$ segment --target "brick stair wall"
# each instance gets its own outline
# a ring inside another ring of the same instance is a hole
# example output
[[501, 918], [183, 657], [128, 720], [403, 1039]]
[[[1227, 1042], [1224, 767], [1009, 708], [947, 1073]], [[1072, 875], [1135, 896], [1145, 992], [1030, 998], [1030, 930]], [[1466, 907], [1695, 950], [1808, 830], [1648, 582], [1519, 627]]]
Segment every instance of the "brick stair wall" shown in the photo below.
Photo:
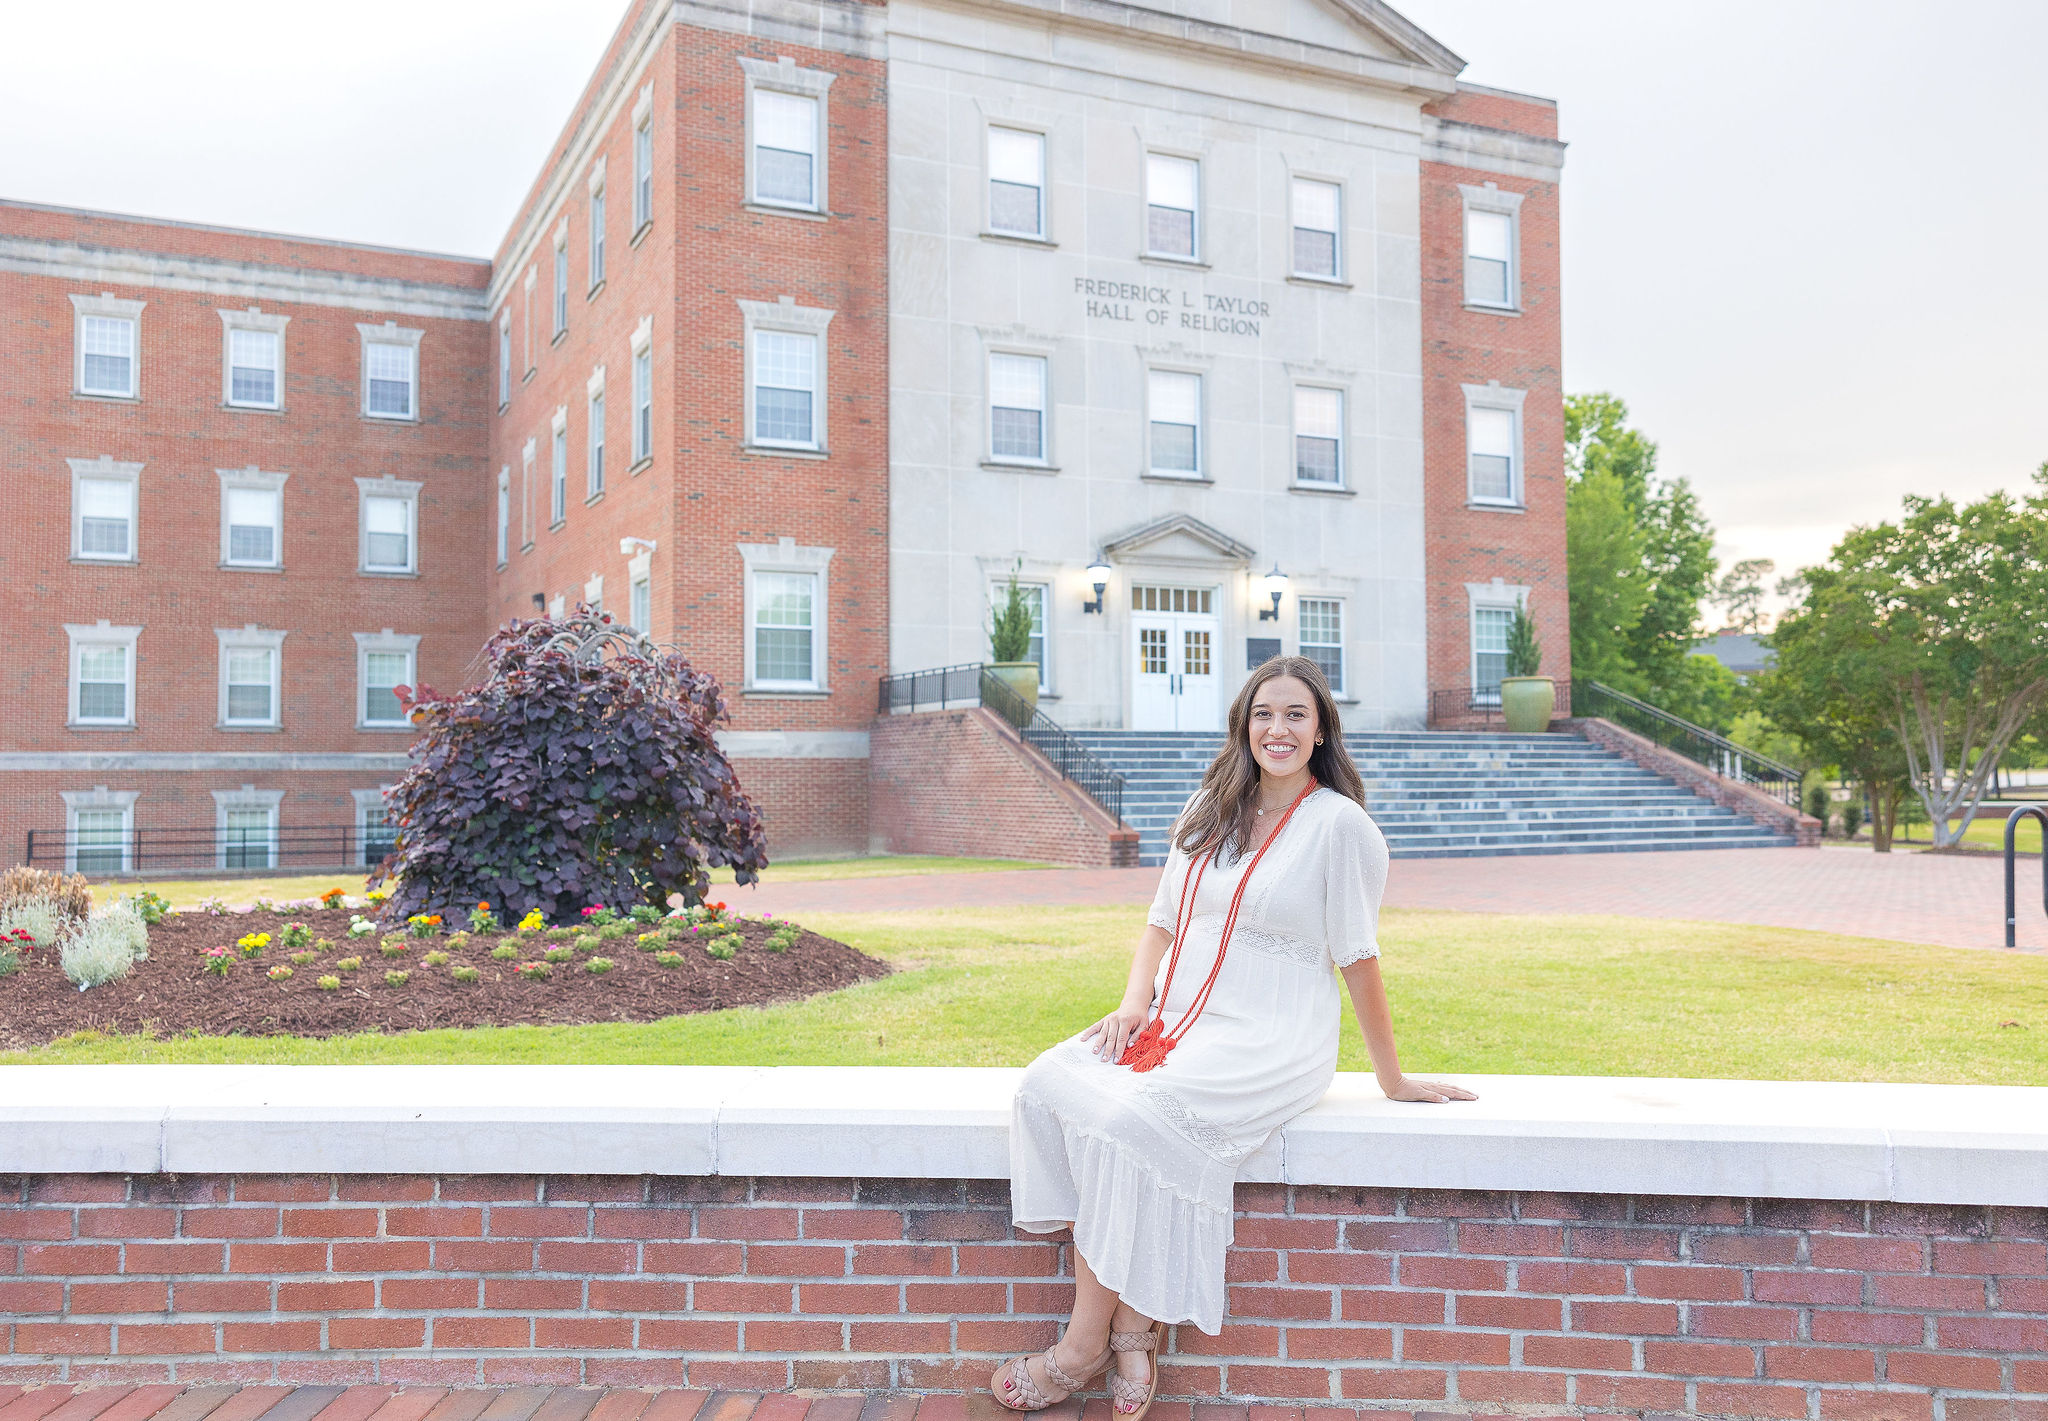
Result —
[[1817, 818], [1780, 802], [1755, 787], [1721, 775], [1638, 734], [1600, 718], [1582, 718], [1564, 722], [1574, 733], [1657, 775], [1684, 786], [1697, 795], [1792, 838], [1799, 847], [1816, 847], [1821, 843], [1823, 827]]
[[[1066, 1242], [1012, 1231], [1004, 1181], [638, 1177], [143, 1175], [16, 1176], [0, 1196], [0, 1383], [674, 1387], [754, 1393], [858, 1389], [973, 1394], [1002, 1355], [1050, 1343], [1072, 1301]], [[1241, 1184], [1226, 1322], [1218, 1338], [1176, 1327], [1161, 1373], [1168, 1399], [1568, 1415], [1764, 1416], [1794, 1421], [2037, 1421], [2048, 1409], [2048, 1209], [1820, 1201], [1403, 1190]]]

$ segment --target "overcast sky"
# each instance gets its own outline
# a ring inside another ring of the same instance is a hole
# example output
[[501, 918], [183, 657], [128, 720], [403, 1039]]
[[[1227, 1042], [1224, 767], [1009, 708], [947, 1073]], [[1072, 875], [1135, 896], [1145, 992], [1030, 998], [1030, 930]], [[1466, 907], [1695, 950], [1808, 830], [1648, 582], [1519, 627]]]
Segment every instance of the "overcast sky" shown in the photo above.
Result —
[[[2019, 0], [1395, 0], [1399, 8], [1469, 60], [1468, 80], [1556, 97], [1569, 150], [1564, 179], [1566, 389], [1613, 391], [1662, 448], [1662, 470], [1692, 479], [1720, 533], [1723, 557], [1769, 556], [1784, 570], [1821, 557], [1850, 522], [1894, 516], [1905, 492], [2019, 490], [2048, 454], [2048, 83], [2048, 3]], [[5, 1], [0, 94], [0, 196], [488, 256], [624, 9], [624, 0], [356, 0], [342, 9], [251, 0], [106, 0], [84, 7]]]

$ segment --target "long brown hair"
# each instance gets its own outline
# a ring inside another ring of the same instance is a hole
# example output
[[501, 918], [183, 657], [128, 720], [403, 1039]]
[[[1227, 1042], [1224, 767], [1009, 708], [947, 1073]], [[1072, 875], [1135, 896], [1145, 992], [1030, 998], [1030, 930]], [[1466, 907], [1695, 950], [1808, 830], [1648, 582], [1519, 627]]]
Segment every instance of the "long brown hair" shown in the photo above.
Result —
[[1273, 679], [1291, 676], [1308, 686], [1315, 706], [1321, 743], [1312, 748], [1308, 767], [1315, 780], [1365, 807], [1364, 784], [1343, 742], [1341, 722], [1326, 675], [1314, 661], [1297, 655], [1271, 658], [1250, 675], [1230, 706], [1227, 737], [1175, 830], [1175, 843], [1191, 856], [1225, 845], [1242, 846], [1252, 842], [1261, 772], [1249, 746], [1248, 723], [1253, 701], [1261, 687]]

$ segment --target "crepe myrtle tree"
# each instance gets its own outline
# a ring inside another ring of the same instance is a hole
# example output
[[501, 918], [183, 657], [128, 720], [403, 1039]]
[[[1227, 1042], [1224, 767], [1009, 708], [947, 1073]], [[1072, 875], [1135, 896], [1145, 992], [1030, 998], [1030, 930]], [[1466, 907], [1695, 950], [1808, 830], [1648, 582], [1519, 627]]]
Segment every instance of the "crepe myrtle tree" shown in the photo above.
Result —
[[481, 654], [488, 671], [481, 683], [446, 697], [426, 687], [399, 689], [419, 732], [408, 771], [387, 796], [397, 843], [379, 870], [398, 879], [385, 913], [394, 920], [432, 912], [454, 921], [483, 900], [507, 923], [535, 908], [553, 922], [572, 921], [585, 906], [702, 901], [709, 888], [709, 868], [729, 865], [741, 885], [754, 882], [767, 861], [762, 823], [713, 736], [728, 710], [716, 679], [693, 669], [684, 656], [581, 606], [572, 617], [514, 620], [493, 636]]

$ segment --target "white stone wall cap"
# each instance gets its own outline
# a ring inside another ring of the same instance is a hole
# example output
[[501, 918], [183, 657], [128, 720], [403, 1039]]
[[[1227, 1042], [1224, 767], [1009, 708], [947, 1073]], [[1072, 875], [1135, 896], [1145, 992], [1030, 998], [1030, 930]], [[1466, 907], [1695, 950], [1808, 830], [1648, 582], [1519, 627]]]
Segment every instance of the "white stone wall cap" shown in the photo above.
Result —
[[[1022, 1072], [1014, 1068], [567, 1066], [64, 1066], [13, 1066], [0, 1108], [0, 1173], [123, 1172], [539, 1173], [942, 1178], [1006, 1178], [1010, 1100]], [[1386, 1101], [1369, 1075], [1340, 1073], [1327, 1097], [1241, 1165], [1241, 1179], [1327, 1185], [1866, 1200], [2048, 1206], [2048, 1088], [1491, 1075], [1453, 1077], [1481, 1094], [1477, 1102], [1425, 1107]]]

